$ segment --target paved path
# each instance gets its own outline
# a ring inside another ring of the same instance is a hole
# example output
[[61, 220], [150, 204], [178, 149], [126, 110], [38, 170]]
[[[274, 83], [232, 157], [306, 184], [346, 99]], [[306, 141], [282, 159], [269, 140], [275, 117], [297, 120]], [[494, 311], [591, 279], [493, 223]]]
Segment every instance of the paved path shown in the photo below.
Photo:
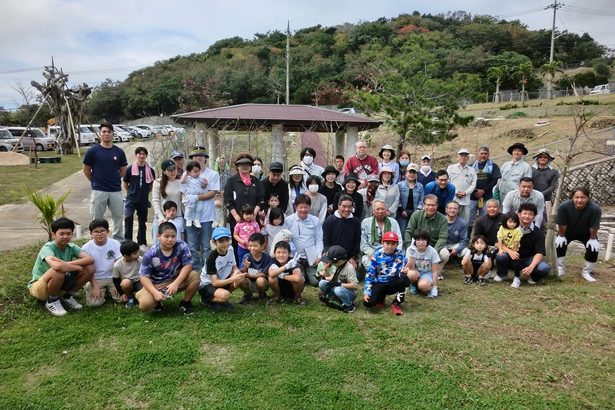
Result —
[[[13, 249], [47, 240], [47, 234], [44, 230], [35, 220], [39, 213], [38, 209], [29, 202], [22, 204], [9, 204], [0, 206], [0, 251]], [[55, 183], [40, 192], [49, 194], [56, 199], [70, 189], [70, 194], [64, 202], [65, 216], [80, 224], [84, 235], [89, 235], [87, 229], [90, 219], [89, 204], [91, 189], [89, 182], [81, 170]], [[134, 159], [134, 149], [136, 143], [117, 144], [125, 150], [129, 165]], [[147, 143], [139, 142], [139, 144], [150, 148]], [[63, 164], [48, 164], [54, 166]], [[107, 219], [111, 221], [110, 214]]]

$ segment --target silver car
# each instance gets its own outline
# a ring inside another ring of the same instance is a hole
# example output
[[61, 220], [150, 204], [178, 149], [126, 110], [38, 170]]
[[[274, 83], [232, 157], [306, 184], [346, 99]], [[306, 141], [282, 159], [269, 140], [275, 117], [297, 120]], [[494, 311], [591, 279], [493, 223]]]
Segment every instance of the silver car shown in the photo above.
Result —
[[19, 138], [15, 138], [8, 129], [0, 129], [0, 152], [5, 152], [12, 151], [16, 147], [15, 151], [21, 153], [24, 151], [23, 145], [19, 142]]
[[33, 150], [42, 151], [51, 150], [55, 150], [56, 146], [56, 140], [47, 136], [46, 136], [44, 132], [38, 128], [29, 128], [26, 132], [26, 127], [7, 127], [7, 130], [17, 139], [21, 138], [21, 143], [26, 151]]

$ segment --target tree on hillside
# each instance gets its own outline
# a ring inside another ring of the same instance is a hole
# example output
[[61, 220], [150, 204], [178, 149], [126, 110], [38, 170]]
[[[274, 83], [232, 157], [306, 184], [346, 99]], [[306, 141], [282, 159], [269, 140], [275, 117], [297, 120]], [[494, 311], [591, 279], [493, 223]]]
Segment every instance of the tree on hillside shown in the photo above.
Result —
[[553, 98], [552, 87], [553, 81], [556, 74], [563, 72], [562, 65], [561, 61], [553, 61], [553, 62], [542, 65], [540, 69], [540, 72], [543, 78], [547, 77], [547, 98], [549, 99]]
[[369, 115], [384, 115], [385, 121], [398, 135], [397, 148], [398, 153], [408, 142], [424, 144], [441, 143], [456, 137], [453, 131], [455, 127], [467, 125], [473, 117], [462, 118], [457, 114], [459, 97], [457, 93], [457, 82], [431, 78], [423, 72], [422, 67], [417, 68], [413, 61], [398, 57], [393, 57], [372, 66], [366, 75], [369, 79], [365, 87], [351, 91], [350, 97], [358, 108]]
[[521, 95], [521, 101], [523, 106], [525, 106], [525, 101], [527, 98], [527, 93], [525, 88], [529, 78], [531, 76], [533, 69], [532, 62], [526, 62], [518, 65], [514, 68], [515, 75], [519, 80], [522, 86]]
[[501, 98], [500, 87], [504, 78], [508, 75], [509, 71], [508, 66], [502, 65], [500, 66], [492, 67], [488, 69], [487, 75], [489, 79], [495, 83], [495, 91], [493, 101], [495, 103], [501, 102]]

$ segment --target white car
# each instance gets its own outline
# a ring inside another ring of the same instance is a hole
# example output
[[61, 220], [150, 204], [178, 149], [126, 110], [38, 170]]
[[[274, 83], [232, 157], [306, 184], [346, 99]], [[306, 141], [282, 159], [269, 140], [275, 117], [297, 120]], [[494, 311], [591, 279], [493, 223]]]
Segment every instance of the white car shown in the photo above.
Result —
[[0, 129], [0, 152], [5, 152], [12, 151], [16, 147], [15, 151], [21, 153], [24, 151], [23, 145], [19, 142], [19, 138], [15, 138], [11, 132], [7, 129]]
[[151, 126], [143, 124], [132, 126], [135, 128], [141, 133], [142, 138], [146, 139], [147, 138], [152, 138], [156, 136], [156, 134], [157, 130], [156, 130]]
[[85, 145], [94, 144], [99, 142], [99, 138], [95, 131], [87, 125], [79, 125], [78, 127], [79, 141], [80, 145]]
[[590, 93], [590, 95], [606, 94], [610, 94], [609, 84], [604, 84], [602, 85], [598, 85], [594, 87]]
[[114, 125], [114, 142], [128, 142], [132, 140], [132, 135], [124, 129], [118, 125]]

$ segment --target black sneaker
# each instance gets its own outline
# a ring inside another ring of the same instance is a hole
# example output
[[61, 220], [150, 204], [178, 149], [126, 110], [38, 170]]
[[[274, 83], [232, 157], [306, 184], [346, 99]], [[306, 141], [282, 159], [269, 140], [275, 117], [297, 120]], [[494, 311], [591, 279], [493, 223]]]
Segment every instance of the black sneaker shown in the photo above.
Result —
[[241, 305], [248, 303], [253, 297], [252, 293], [245, 293], [241, 299], [240, 298], [239, 304], [243, 304]]
[[191, 302], [189, 301], [181, 301], [179, 305], [179, 309], [185, 314], [183, 315], [192, 315], [194, 312], [194, 310]]
[[345, 306], [342, 307], [343, 312], [348, 313], [352, 313], [356, 311], [356, 307], [353, 303], [353, 305]]
[[478, 280], [478, 284], [479, 286], [483, 286], [486, 285], [486, 281], [484, 277], [479, 277]]
[[164, 309], [164, 307], [161, 302], [157, 302], [156, 306], [154, 307], [154, 311], [157, 312], [162, 312]]
[[463, 282], [463, 284], [471, 284], [472, 282], [472, 278], [469, 276], [465, 276]]

